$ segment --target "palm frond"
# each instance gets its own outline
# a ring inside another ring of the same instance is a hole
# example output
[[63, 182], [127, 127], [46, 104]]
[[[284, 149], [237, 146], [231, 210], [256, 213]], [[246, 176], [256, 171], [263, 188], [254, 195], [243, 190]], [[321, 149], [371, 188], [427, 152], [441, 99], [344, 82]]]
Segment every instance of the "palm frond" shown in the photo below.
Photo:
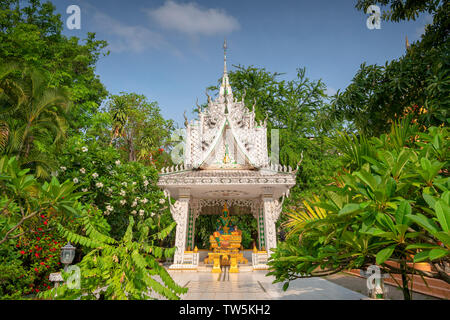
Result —
[[285, 214], [288, 219], [282, 226], [288, 230], [287, 236], [288, 238], [299, 233], [308, 223], [326, 218], [327, 216], [327, 211], [315, 205], [320, 201], [318, 197], [314, 196], [313, 200], [308, 202], [307, 200], [302, 201], [303, 206], [296, 209], [295, 210], [291, 209]]
[[332, 138], [327, 138], [328, 143], [336, 148], [338, 152], [342, 154], [342, 159], [345, 165], [354, 169], [360, 168], [364, 164], [366, 160], [364, 158], [365, 156], [370, 157], [374, 157], [376, 153], [375, 149], [370, 142], [364, 135], [360, 135], [359, 137], [354, 134], [350, 134], [343, 132], [337, 132], [336, 136]]

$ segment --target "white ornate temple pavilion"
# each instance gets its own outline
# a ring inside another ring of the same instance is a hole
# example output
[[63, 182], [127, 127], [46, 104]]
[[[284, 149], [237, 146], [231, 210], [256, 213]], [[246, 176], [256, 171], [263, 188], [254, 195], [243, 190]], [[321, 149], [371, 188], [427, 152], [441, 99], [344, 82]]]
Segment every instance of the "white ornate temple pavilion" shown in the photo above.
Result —
[[[226, 43], [224, 43], [225, 52], [223, 77], [218, 96], [213, 101], [208, 95], [208, 106], [203, 110], [199, 110], [198, 119], [186, 124], [184, 163], [161, 170], [158, 184], [176, 203], [170, 205], [171, 214], [176, 222], [176, 251], [171, 269], [195, 269], [198, 265], [198, 258], [192, 257], [192, 252], [186, 249], [195, 247], [195, 225], [197, 217], [204, 214], [220, 214], [225, 202], [228, 207], [231, 215], [252, 214], [258, 222], [258, 245], [260, 252], [270, 252], [269, 250], [276, 247], [277, 237], [275, 224], [279, 217], [284, 197], [288, 196], [290, 188], [295, 185], [295, 172], [292, 168], [270, 163], [267, 145], [267, 128], [265, 122], [256, 123], [254, 105], [251, 111], [244, 105], [244, 99], [238, 101], [234, 98], [227, 73], [226, 56]], [[259, 265], [254, 260], [252, 266]]]

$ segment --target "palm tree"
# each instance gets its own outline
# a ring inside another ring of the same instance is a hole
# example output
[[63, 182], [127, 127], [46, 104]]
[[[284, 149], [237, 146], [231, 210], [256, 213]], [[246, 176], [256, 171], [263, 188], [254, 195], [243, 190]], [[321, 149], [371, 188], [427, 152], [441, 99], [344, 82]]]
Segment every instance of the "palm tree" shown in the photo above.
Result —
[[16, 73], [20, 70], [17, 64], [13, 63], [4, 64], [0, 64], [0, 152], [4, 151], [8, 143], [9, 135], [9, 126], [2, 116], [11, 112], [23, 101], [24, 95], [18, 82], [11, 76]]
[[54, 162], [45, 150], [49, 146], [59, 142], [65, 135], [67, 124], [66, 118], [70, 103], [67, 91], [63, 89], [48, 87], [47, 78], [41, 70], [27, 68], [19, 69], [16, 64], [9, 67], [2, 65], [0, 69], [0, 147], [2, 152], [11, 155], [15, 155], [23, 166], [35, 168], [37, 177], [47, 177]]
[[303, 201], [303, 208], [290, 209], [285, 214], [288, 218], [282, 225], [288, 232], [286, 237], [289, 238], [301, 232], [307, 223], [327, 218], [328, 214], [326, 210], [316, 205], [321, 201], [317, 196], [314, 196], [312, 201]]

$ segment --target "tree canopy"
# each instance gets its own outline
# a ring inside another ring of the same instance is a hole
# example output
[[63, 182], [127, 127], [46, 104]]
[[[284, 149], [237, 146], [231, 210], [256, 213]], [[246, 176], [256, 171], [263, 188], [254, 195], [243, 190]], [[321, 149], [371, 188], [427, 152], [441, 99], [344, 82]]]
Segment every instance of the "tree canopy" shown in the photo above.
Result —
[[406, 113], [415, 113], [417, 122], [425, 127], [445, 125], [449, 122], [450, 99], [448, 94], [450, 86], [449, 45], [448, 39], [450, 24], [448, 13], [450, 9], [448, 1], [396, 1], [382, 0], [380, 1], [358, 1], [356, 8], [363, 10], [370, 4], [379, 4], [390, 5], [390, 9], [384, 13], [384, 18], [397, 22], [403, 20], [416, 19], [420, 13], [427, 12], [433, 15], [433, 23], [425, 28], [425, 32], [420, 40], [405, 49], [405, 55], [386, 63], [384, 66], [362, 64], [349, 86], [342, 92], [338, 92], [333, 102], [333, 110], [332, 114], [335, 118], [350, 120], [357, 131], [370, 135], [378, 135], [388, 131], [392, 122]]

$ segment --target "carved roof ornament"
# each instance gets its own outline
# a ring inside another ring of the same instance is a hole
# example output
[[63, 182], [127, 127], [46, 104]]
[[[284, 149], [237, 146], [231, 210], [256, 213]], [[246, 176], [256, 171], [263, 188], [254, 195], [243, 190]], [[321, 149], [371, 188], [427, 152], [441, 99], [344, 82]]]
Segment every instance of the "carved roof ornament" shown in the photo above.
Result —
[[[184, 185], [209, 183], [205, 180], [212, 178], [211, 174], [216, 178], [223, 175], [224, 182], [219, 179], [218, 183], [228, 183], [225, 178], [234, 176], [233, 171], [240, 176], [238, 183], [275, 184], [295, 184], [295, 172], [292, 168], [271, 163], [268, 156], [267, 137], [267, 113], [264, 121], [256, 122], [255, 113], [256, 100], [255, 98], [250, 109], [245, 106], [245, 90], [240, 101], [233, 98], [233, 94], [229, 80], [227, 68], [227, 41], [225, 40], [223, 45], [224, 53], [224, 61], [223, 74], [218, 95], [214, 99], [206, 92], [208, 102], [206, 108], [201, 108], [197, 101], [198, 111], [198, 119], [188, 122], [185, 114], [186, 133], [184, 153], [184, 162], [179, 166], [163, 169], [160, 178], [160, 185]], [[200, 169], [200, 173], [195, 171]], [[203, 172], [200, 176], [196, 175]]]
[[233, 100], [233, 96], [231, 87], [229, 83], [229, 80], [227, 72], [227, 61], [226, 57], [227, 43], [225, 38], [223, 46], [224, 52], [224, 66], [222, 82], [219, 95], [220, 97], [224, 97], [224, 99], [232, 101]]
[[225, 39], [223, 47], [224, 51], [224, 64], [222, 80], [220, 86], [219, 93], [215, 99], [211, 98], [206, 90], [208, 101], [206, 109], [199, 108], [198, 119], [192, 121], [186, 125], [186, 143], [184, 164], [186, 168], [201, 169], [215, 169], [219, 168], [240, 169], [257, 169], [268, 165], [267, 140], [266, 124], [255, 122], [255, 108], [256, 100], [251, 111], [245, 105], [245, 93], [240, 102], [234, 99], [227, 71], [227, 43]]

